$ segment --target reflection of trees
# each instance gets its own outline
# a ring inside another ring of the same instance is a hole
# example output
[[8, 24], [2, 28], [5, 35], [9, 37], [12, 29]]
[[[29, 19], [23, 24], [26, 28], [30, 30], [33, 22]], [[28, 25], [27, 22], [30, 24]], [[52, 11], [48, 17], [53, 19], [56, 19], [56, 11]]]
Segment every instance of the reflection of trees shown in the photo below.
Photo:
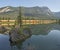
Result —
[[19, 50], [21, 50], [22, 46], [22, 43], [25, 41], [21, 41], [21, 42], [16, 43], [10, 47], [16, 46]]
[[32, 34], [37, 35], [41, 35], [39, 34], [43, 35], [47, 35], [48, 33], [49, 27], [46, 25], [32, 25], [30, 26], [32, 30]]
[[[10, 41], [11, 50], [15, 50], [13, 49], [18, 48], [20, 50], [22, 49], [23, 42], [27, 39], [31, 37], [27, 37], [26, 39], [20, 41], [14, 42], [12, 42]], [[30, 45], [29, 42], [28, 45]]]
[[47, 35], [51, 30], [56, 29], [60, 30], [59, 26], [60, 27], [58, 24], [42, 24], [40, 25], [30, 25], [31, 31], [32, 29], [32, 34], [37, 35]]
[[59, 25], [60, 23], [60, 18], [59, 20]]
[[14, 49], [15, 45], [19, 50], [21, 50], [22, 44], [25, 40], [20, 41], [11, 43], [10, 41], [11, 50], [14, 50], [15, 48]]

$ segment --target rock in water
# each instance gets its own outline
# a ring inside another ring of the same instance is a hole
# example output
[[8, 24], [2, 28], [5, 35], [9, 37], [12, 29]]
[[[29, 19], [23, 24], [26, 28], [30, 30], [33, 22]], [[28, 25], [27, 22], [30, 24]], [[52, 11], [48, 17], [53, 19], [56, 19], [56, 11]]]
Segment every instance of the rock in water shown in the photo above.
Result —
[[24, 28], [22, 31], [21, 29], [22, 33], [19, 31], [19, 27], [18, 29], [15, 28], [9, 32], [10, 40], [11, 42], [15, 42], [23, 40], [31, 36], [31, 30], [27, 28]]

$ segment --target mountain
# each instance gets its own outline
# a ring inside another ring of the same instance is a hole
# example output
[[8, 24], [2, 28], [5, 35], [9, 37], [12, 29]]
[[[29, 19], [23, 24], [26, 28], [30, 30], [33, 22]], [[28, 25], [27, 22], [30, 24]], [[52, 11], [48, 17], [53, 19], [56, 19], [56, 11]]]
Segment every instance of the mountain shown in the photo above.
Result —
[[7, 18], [15, 19], [18, 15], [18, 7], [15, 7], [8, 6], [0, 8], [0, 18], [4, 18], [2, 17]]
[[59, 19], [60, 19], [60, 12], [53, 12], [54, 15]]
[[[33, 19], [54, 19], [56, 17], [54, 15], [48, 7], [40, 7], [37, 6], [33, 7], [21, 7], [21, 12], [22, 18]], [[15, 7], [8, 6], [0, 8], [0, 17], [10, 17], [11, 19], [15, 19], [19, 14], [19, 7]]]
[[0, 13], [8, 12], [9, 11], [14, 11], [8, 7], [5, 8], [2, 8], [0, 11]]

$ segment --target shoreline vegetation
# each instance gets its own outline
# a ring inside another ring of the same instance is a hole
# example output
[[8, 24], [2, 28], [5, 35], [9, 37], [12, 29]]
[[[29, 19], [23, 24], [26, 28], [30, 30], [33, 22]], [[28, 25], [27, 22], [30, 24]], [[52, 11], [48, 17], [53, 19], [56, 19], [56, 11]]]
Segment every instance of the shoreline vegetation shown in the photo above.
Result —
[[[54, 20], [50, 19], [52, 20], [22, 20], [22, 25], [31, 24], [47, 24], [59, 22], [59, 20], [52, 19]], [[0, 25], [3, 26], [7, 26], [16, 25], [17, 23], [17, 21], [15, 20], [0, 20]]]

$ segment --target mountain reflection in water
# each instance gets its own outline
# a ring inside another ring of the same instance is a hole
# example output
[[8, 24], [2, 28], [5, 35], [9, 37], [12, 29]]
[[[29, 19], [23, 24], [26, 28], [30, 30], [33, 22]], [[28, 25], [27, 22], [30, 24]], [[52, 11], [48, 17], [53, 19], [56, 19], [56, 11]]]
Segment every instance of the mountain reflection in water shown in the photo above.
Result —
[[49, 25], [35, 25], [31, 26], [30, 24], [30, 28], [31, 28], [33, 32], [32, 31], [32, 36], [24, 40], [17, 43], [11, 43], [9, 40], [9, 35], [4, 35], [0, 34], [0, 50], [60, 50], [60, 25], [56, 24], [53, 25], [53, 24]]

